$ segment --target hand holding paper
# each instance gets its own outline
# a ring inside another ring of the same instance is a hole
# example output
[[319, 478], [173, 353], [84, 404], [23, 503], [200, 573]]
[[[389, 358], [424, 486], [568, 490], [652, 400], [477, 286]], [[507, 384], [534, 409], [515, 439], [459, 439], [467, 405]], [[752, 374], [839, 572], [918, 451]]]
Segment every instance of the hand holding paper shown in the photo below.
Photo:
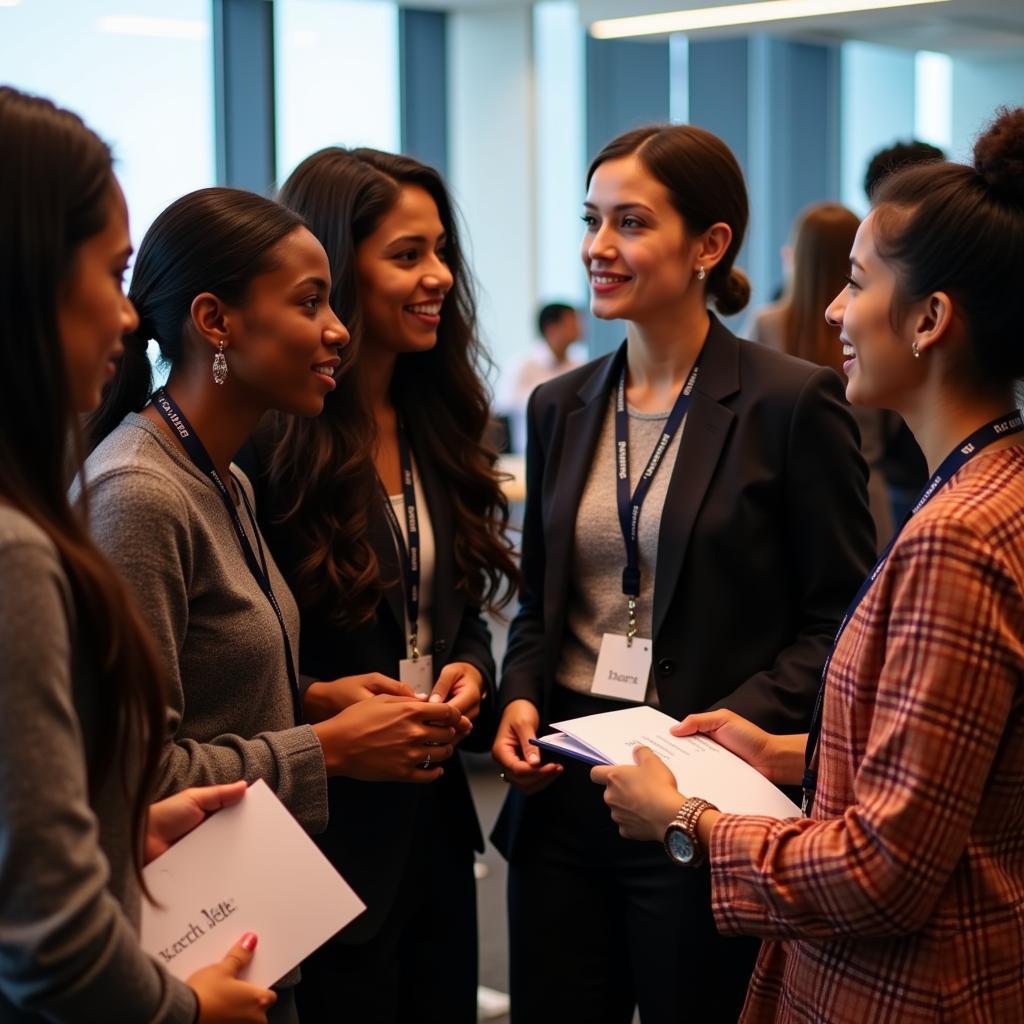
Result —
[[262, 780], [257, 781], [238, 804], [218, 812], [146, 867], [143, 876], [158, 905], [143, 903], [141, 938], [143, 947], [172, 974], [184, 980], [220, 957], [238, 935], [247, 931], [259, 935], [260, 945], [251, 963], [242, 971], [245, 980], [267, 988], [365, 909], [363, 904]]
[[[800, 817], [800, 810], [762, 774], [724, 747], [701, 735], [678, 737], [671, 732], [677, 723], [670, 717], [649, 706], [640, 706], [557, 723], [553, 726], [588, 752], [592, 763], [632, 766], [634, 747], [647, 746], [663, 761], [674, 777], [678, 794], [703, 797], [727, 813], [766, 815], [779, 818]], [[571, 756], [563, 737], [542, 737], [537, 744]]]
[[150, 805], [147, 818], [143, 857], [144, 863], [148, 863], [164, 853], [177, 841], [196, 827], [211, 814], [223, 808], [238, 803], [246, 793], [247, 786], [243, 779], [235, 783], [198, 787], [192, 787]]
[[188, 978], [188, 983], [195, 993], [199, 1004], [198, 1024], [266, 1024], [266, 1009], [276, 1001], [277, 995], [271, 990], [240, 981], [238, 976], [251, 962], [257, 943], [255, 933], [246, 933], [228, 952], [222, 960], [201, 969]]
[[639, 746], [633, 749], [636, 767], [602, 765], [592, 769], [591, 777], [594, 782], [605, 786], [604, 799], [622, 836], [629, 839], [659, 841], [663, 838], [666, 830], [680, 808], [682, 801], [675, 778], [665, 763], [647, 747]]

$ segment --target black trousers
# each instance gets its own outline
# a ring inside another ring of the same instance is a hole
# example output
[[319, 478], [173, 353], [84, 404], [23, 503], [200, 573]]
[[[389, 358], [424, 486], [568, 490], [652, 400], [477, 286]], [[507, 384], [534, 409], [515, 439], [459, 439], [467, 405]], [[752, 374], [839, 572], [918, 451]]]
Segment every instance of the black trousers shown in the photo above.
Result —
[[[530, 797], [509, 869], [510, 979], [513, 1024], [563, 1024], [569, 1020], [595, 1024], [629, 1024], [638, 1006], [642, 1024], [736, 1024], [759, 947], [758, 940], [719, 936], [710, 909], [709, 869], [685, 869], [670, 862], [660, 844], [622, 840], [603, 800], [603, 789], [590, 782], [588, 766], [567, 761], [565, 773], [544, 792]], [[563, 693], [551, 720], [607, 710], [615, 705]]]
[[372, 938], [360, 944], [349, 944], [335, 937], [302, 963], [302, 979], [296, 991], [301, 1024], [475, 1024], [477, 1017], [477, 987], [478, 969], [476, 895], [472, 850], [452, 843], [442, 821], [420, 818], [413, 841], [412, 854], [390, 915]]

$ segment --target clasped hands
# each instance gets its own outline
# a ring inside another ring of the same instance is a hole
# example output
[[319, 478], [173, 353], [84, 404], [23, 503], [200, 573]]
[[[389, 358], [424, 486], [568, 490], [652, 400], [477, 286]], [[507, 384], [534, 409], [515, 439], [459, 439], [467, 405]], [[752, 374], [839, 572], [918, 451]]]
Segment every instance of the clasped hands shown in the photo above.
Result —
[[432, 782], [443, 774], [442, 763], [451, 757], [457, 744], [471, 731], [473, 721], [479, 714], [485, 681], [477, 667], [465, 662], [454, 662], [443, 668], [429, 696], [418, 696], [405, 684], [376, 672], [310, 684], [304, 699], [304, 709], [322, 746], [328, 773], [370, 781], [390, 781]]

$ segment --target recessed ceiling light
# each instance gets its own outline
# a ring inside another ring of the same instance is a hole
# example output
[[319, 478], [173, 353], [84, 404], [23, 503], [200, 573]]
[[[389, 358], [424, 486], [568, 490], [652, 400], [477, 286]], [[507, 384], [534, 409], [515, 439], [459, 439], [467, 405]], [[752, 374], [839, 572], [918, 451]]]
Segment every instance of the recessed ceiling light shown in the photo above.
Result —
[[949, 0], [762, 0], [762, 1], [668, 12], [595, 21], [589, 28], [593, 38], [606, 39], [643, 35], [673, 33], [785, 20], [949, 2]]

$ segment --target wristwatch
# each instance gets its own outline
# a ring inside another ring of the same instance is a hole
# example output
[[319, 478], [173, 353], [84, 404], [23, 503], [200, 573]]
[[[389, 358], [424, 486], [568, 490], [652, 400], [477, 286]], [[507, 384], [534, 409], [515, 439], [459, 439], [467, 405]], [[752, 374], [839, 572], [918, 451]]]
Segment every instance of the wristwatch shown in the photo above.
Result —
[[697, 834], [697, 823], [701, 815], [707, 810], [719, 810], [708, 801], [697, 797], [691, 797], [682, 806], [666, 830], [664, 844], [668, 856], [677, 864], [688, 867], [698, 867], [705, 861], [707, 852], [700, 843]]

